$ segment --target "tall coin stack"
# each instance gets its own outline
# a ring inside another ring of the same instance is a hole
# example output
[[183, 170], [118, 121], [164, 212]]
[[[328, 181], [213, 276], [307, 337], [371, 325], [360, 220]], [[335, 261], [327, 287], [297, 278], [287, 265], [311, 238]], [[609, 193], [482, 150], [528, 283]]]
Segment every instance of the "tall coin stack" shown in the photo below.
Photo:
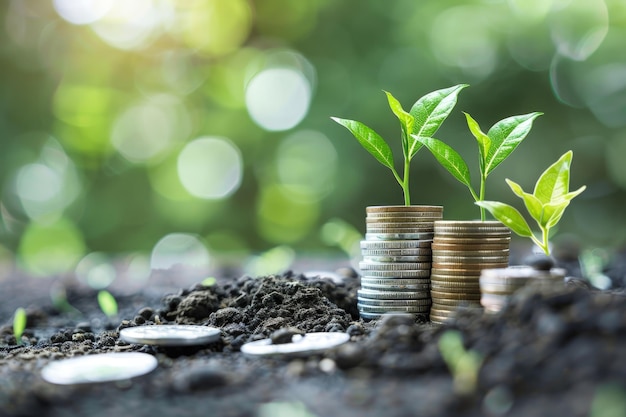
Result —
[[366, 231], [365, 240], [361, 241], [361, 249], [363, 260], [359, 265], [361, 272], [361, 287], [358, 291], [358, 308], [362, 318], [373, 319], [387, 313], [401, 313], [428, 314], [431, 302], [429, 294], [431, 262], [431, 246], [435, 221], [443, 217], [443, 206], [371, 206], [366, 208]]
[[487, 269], [483, 270], [480, 277], [481, 299], [481, 303], [486, 312], [495, 313], [500, 311], [508, 302], [514, 292], [523, 287], [529, 284], [551, 287], [562, 285], [566, 274], [566, 270], [561, 268], [553, 268], [549, 270], [539, 270], [526, 266], [512, 266], [512, 267], [497, 269]]
[[497, 221], [437, 221], [434, 225], [434, 236], [432, 248], [431, 292], [432, 304], [430, 315], [431, 322], [441, 324], [453, 316], [459, 307], [480, 309], [481, 292], [479, 280], [483, 269], [492, 268], [504, 268], [508, 266], [510, 238], [510, 229]]

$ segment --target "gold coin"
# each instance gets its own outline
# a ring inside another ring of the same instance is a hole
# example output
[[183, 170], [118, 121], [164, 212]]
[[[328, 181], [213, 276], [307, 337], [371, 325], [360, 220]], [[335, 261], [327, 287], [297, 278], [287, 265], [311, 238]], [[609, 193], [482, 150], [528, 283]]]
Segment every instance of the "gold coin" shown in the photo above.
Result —
[[444, 282], [432, 279], [431, 276], [431, 288], [461, 288], [480, 289], [480, 285], [478, 281], [470, 281], [472, 280], [457, 282], [450, 281]]
[[432, 290], [431, 288], [431, 297], [433, 300], [440, 299], [468, 300], [480, 300], [481, 294], [469, 293], [459, 293], [455, 292]]
[[474, 237], [447, 236], [441, 235], [437, 235], [434, 240], [434, 243], [446, 244], [467, 245], [502, 245], [502, 247], [508, 247], [511, 239], [510, 236], [504, 237], [484, 237], [480, 236]]
[[440, 307], [447, 306], [455, 308], [459, 306], [476, 306], [480, 307], [480, 301], [478, 300], [451, 299], [450, 299], [436, 298], [433, 302], [432, 306], [436, 305]]
[[431, 270], [431, 281], [441, 282], [445, 283], [446, 282], [479, 282], [479, 275], [443, 275], [439, 273], [433, 273]]
[[471, 263], [449, 262], [435, 262], [433, 259], [432, 267], [433, 269], [442, 270], [452, 270], [473, 272], [478, 271], [482, 271], [483, 269], [504, 268], [508, 265], [508, 262], [490, 263]]
[[453, 255], [443, 254], [439, 251], [435, 251], [432, 255], [433, 262], [442, 263], [463, 264], [467, 263], [471, 264], [482, 263], [480, 264], [491, 263], [506, 263], [508, 266], [508, 254], [504, 255], [494, 256], [457, 256]]
[[431, 206], [425, 205], [409, 206], [403, 205], [405, 206], [370, 206], [366, 207], [366, 213], [379, 213], [402, 212], [428, 212], [443, 213], [443, 206]]
[[482, 243], [468, 244], [462, 244], [446, 243], [434, 242], [431, 246], [433, 250], [444, 251], [453, 255], [466, 255], [477, 256], [479, 255], [494, 256], [502, 254], [509, 254], [509, 241], [505, 243], [499, 244], [486, 244]]

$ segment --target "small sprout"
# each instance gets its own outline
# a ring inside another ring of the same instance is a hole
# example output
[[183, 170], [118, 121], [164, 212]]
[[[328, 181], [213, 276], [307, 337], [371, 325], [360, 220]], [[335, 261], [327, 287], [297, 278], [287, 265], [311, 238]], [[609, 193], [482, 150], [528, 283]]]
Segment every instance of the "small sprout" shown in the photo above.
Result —
[[116, 301], [113, 295], [109, 292], [105, 290], [99, 290], [97, 297], [100, 308], [105, 315], [110, 318], [115, 317], [118, 313], [118, 306]]
[[207, 287], [209, 287], [215, 285], [217, 281], [215, 277], [208, 277], [203, 280], [202, 279], [201, 285]]
[[401, 137], [404, 165], [403, 177], [401, 178], [395, 167], [392, 151], [387, 142], [376, 132], [361, 122], [333, 117], [331, 119], [349, 130], [362, 146], [383, 165], [390, 169], [394, 177], [404, 192], [405, 205], [410, 205], [409, 177], [410, 163], [412, 159], [424, 145], [416, 139], [420, 137], [429, 138], [434, 135], [456, 105], [459, 92], [469, 85], [463, 84], [454, 86], [429, 93], [417, 100], [408, 113], [403, 109], [399, 101], [390, 93], [385, 91], [390, 109], [399, 121], [401, 129]]
[[16, 340], [18, 344], [22, 343], [21, 339], [27, 323], [27, 316], [26, 312], [24, 308], [21, 307], [16, 309], [13, 320], [13, 333]]
[[473, 393], [477, 387], [478, 375], [483, 359], [479, 353], [473, 350], [466, 350], [463, 345], [462, 335], [459, 331], [453, 330], [448, 330], [441, 335], [438, 346], [441, 354], [453, 377], [454, 390], [459, 394], [464, 395]]
[[490, 211], [495, 218], [507, 226], [519, 236], [528, 237], [548, 255], [550, 255], [550, 247], [549, 242], [550, 230], [557, 225], [571, 200], [585, 190], [585, 185], [574, 191], [569, 193], [570, 173], [570, 168], [573, 152], [570, 150], [563, 155], [553, 164], [544, 171], [536, 182], [533, 194], [527, 193], [516, 183], [508, 179], [505, 180], [513, 192], [522, 199], [529, 214], [536, 222], [541, 232], [541, 239], [535, 236], [524, 218], [517, 209], [509, 205], [494, 201], [478, 201], [476, 204]]
[[[443, 167], [456, 179], [467, 187], [476, 202], [484, 201], [485, 195], [485, 186], [488, 175], [510, 155], [528, 134], [532, 127], [533, 120], [543, 113], [535, 112], [526, 114], [508, 117], [498, 122], [484, 134], [479, 125], [469, 114], [465, 113], [468, 128], [477, 141], [479, 153], [480, 186], [478, 194], [471, 185], [470, 171], [464, 159], [452, 148], [440, 140], [434, 138], [422, 137], [414, 135], [414, 139], [426, 147]], [[481, 205], [480, 212], [482, 221], [485, 221], [485, 208]]]

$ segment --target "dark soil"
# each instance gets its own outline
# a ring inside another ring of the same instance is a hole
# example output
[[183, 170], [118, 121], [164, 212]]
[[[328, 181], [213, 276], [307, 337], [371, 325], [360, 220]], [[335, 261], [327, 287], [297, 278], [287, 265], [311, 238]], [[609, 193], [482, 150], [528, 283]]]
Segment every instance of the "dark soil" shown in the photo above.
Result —
[[[528, 287], [518, 292], [501, 314], [492, 315], [460, 310], [455, 321], [443, 326], [432, 326], [425, 317], [394, 316], [367, 322], [359, 319], [355, 301], [360, 278], [345, 273], [340, 284], [324, 276], [311, 279], [290, 272], [279, 276], [220, 278], [213, 287], [197, 286], [168, 294], [148, 293], [116, 296], [121, 308], [118, 319], [106, 319], [98, 309], [92, 290], [68, 287], [68, 301], [84, 313], [80, 316], [59, 312], [44, 301], [28, 308], [28, 325], [21, 345], [17, 345], [8, 319], [0, 330], [0, 416], [155, 416], [159, 415], [198, 416], [425, 416], [589, 416], [592, 407], [615, 412], [626, 411], [626, 299], [623, 290], [597, 291], [577, 279], [551, 290]], [[77, 386], [56, 386], [41, 380], [40, 369], [51, 361], [67, 357], [113, 351], [138, 351], [156, 355], [160, 366], [150, 374], [127, 381]], [[277, 359], [246, 357], [238, 351], [245, 342], [271, 337], [282, 329], [307, 332], [348, 332], [351, 342], [326, 355], [300, 359]], [[176, 323], [218, 326], [222, 331], [221, 342], [194, 348], [164, 348], [128, 344], [118, 339], [120, 328], [145, 324]], [[482, 359], [476, 387], [468, 393], [456, 386], [438, 347], [439, 337], [453, 329], [461, 333], [465, 351], [477, 352]], [[30, 293], [24, 288], [4, 282], [1, 286], [3, 298], [25, 301]], [[617, 286], [623, 286], [626, 263], [617, 262], [607, 272]], [[6, 318], [12, 311], [0, 308]]]

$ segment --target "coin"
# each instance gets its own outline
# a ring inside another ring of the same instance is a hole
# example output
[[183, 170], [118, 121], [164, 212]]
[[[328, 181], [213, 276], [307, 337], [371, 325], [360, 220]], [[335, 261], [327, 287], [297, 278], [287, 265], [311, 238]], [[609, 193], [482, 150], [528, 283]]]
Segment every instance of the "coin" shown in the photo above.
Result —
[[385, 285], [372, 285], [361, 283], [361, 289], [365, 289], [374, 291], [385, 292], [410, 292], [430, 290], [430, 284], [401, 285], [393, 285], [389, 284]]
[[295, 335], [291, 343], [277, 344], [272, 344], [271, 339], [266, 339], [250, 342], [241, 346], [241, 352], [247, 355], [256, 356], [278, 356], [301, 357], [319, 353], [333, 349], [349, 341], [350, 337], [348, 334], [335, 332], [315, 332], [302, 335]]
[[360, 301], [361, 298], [368, 299], [385, 299], [390, 300], [395, 299], [402, 300], [425, 299], [430, 299], [430, 293], [428, 289], [425, 291], [380, 291], [362, 288], [362, 289], [356, 291]]
[[480, 288], [479, 280], [473, 280], [462, 282], [454, 282], [450, 281], [444, 282], [431, 279], [431, 288], [456, 288], [461, 289], [466, 288], [471, 289]]
[[361, 312], [363, 311], [359, 312], [361, 318], [366, 319], [377, 319], [386, 316], [394, 315], [395, 316], [412, 316], [414, 319], [417, 314], [427, 314], [428, 312], [418, 313], [414, 313], [392, 312], [377, 313], [367, 312]]
[[357, 306], [361, 314], [362, 313], [380, 313], [395, 312], [418, 313], [427, 313], [431, 307], [429, 305], [407, 306], [381, 306], [365, 305], [357, 302]]
[[431, 297], [433, 291], [440, 293], [452, 293], [462, 295], [471, 295], [480, 296], [481, 294], [479, 284], [474, 287], [451, 287], [438, 285], [434, 284], [431, 284]]
[[398, 249], [407, 249], [430, 248], [432, 240], [408, 240], [386, 241], [370, 241], [364, 240], [360, 242], [360, 246], [362, 250], [375, 250]]
[[478, 300], [454, 299], [436, 298], [433, 301], [433, 305], [440, 306], [449, 306], [453, 307], [464, 306], [480, 306], [480, 301]]
[[364, 260], [368, 262], [426, 262], [430, 263], [431, 257], [429, 256], [363, 256]]
[[153, 345], [166, 346], [179, 346], [202, 345], [212, 343], [220, 340], [221, 333], [220, 329], [208, 326], [188, 325], [143, 325], [141, 326], [129, 327], [120, 330], [120, 338], [129, 343]]
[[371, 262], [365, 261], [363, 262], [359, 262], [359, 267], [362, 271], [366, 270], [381, 271], [388, 271], [411, 270], [422, 270], [426, 269], [430, 271], [431, 264], [424, 262], [419, 263], [405, 262], [399, 262], [395, 263], [389, 262]]
[[450, 235], [437, 235], [435, 242], [443, 244], [470, 245], [487, 245], [491, 246], [496, 245], [501, 245], [502, 248], [508, 247], [511, 239], [510, 236], [494, 237], [486, 237], [482, 236], [470, 237], [465, 237]]
[[450, 282], [479, 282], [480, 274], [466, 275], [443, 275], [438, 272], [431, 272], [431, 282], [434, 281], [443, 283]]
[[477, 263], [441, 262], [437, 262], [433, 261], [432, 266], [433, 270], [437, 269], [438, 270], [448, 270], [467, 271], [471, 272], [480, 271], [484, 269], [505, 268], [508, 264], [508, 262], [488, 263]]
[[113, 381], [124, 380], [143, 375], [149, 373], [157, 367], [157, 361], [155, 357], [146, 353], [132, 352], [108, 353], [80, 356], [51, 362], [41, 370], [41, 377], [48, 382], [60, 385], [69, 385]]
[[404, 270], [386, 271], [364, 270], [360, 271], [362, 276], [368, 278], [389, 278], [393, 279], [398, 278], [398, 279], [417, 278], [428, 278], [430, 275], [430, 269], [426, 269], [424, 270]]
[[437, 298], [445, 299], [468, 300], [480, 300], [481, 294], [479, 293], [460, 293], [445, 291], [431, 290], [431, 296], [434, 301]]
[[361, 277], [361, 285], [381, 285], [388, 286], [421, 285], [430, 285], [430, 278], [408, 278], [404, 279], [396, 278], [375, 278]]
[[366, 235], [398, 235], [421, 234], [430, 234], [430, 238], [432, 238], [433, 234], [432, 228], [425, 227], [421, 228], [416, 227], [408, 228], [377, 227], [368, 226], [366, 230]]
[[426, 256], [431, 257], [431, 250], [428, 248], [407, 248], [405, 249], [362, 249], [360, 253], [364, 256]]
[[382, 241], [397, 240], [432, 240], [434, 235], [433, 233], [374, 233], [368, 232], [364, 235], [366, 240], [378, 240]]
[[482, 243], [469, 244], [441, 243], [437, 241], [432, 243], [431, 247], [433, 250], [444, 251], [452, 255], [464, 255], [479, 256], [483, 255], [490, 256], [496, 256], [502, 254], [506, 254], [510, 253], [509, 246], [510, 241], [502, 244], [480, 244]]
[[436, 252], [432, 254], [432, 261], [442, 264], [450, 263], [453, 264], [475, 264], [479, 263], [483, 264], [504, 263], [508, 264], [509, 257], [508, 254], [504, 255], [492, 256], [463, 256], [444, 254], [440, 252]]
[[418, 299], [382, 299], [366, 298], [358, 295], [357, 300], [357, 304], [360, 305], [374, 306], [389, 307], [404, 307], [430, 305], [431, 301], [430, 296], [423, 297]]
[[367, 221], [365, 226], [369, 229], [385, 228], [394, 229], [408, 229], [418, 231], [432, 231], [434, 230], [432, 222], [397, 222]]
[[383, 217], [381, 216], [373, 217], [369, 215], [366, 219], [366, 224], [382, 223], [386, 224], [409, 223], [409, 224], [422, 223], [433, 224], [435, 221], [440, 219], [441, 217], [412, 216], [391, 216], [391, 215]]
[[370, 206], [366, 207], [366, 212], [369, 216], [370, 213], [387, 213], [394, 212], [392, 213], [401, 212], [401, 213], [408, 212], [418, 212], [443, 213], [443, 206], [434, 206], [420, 205], [418, 206]]

